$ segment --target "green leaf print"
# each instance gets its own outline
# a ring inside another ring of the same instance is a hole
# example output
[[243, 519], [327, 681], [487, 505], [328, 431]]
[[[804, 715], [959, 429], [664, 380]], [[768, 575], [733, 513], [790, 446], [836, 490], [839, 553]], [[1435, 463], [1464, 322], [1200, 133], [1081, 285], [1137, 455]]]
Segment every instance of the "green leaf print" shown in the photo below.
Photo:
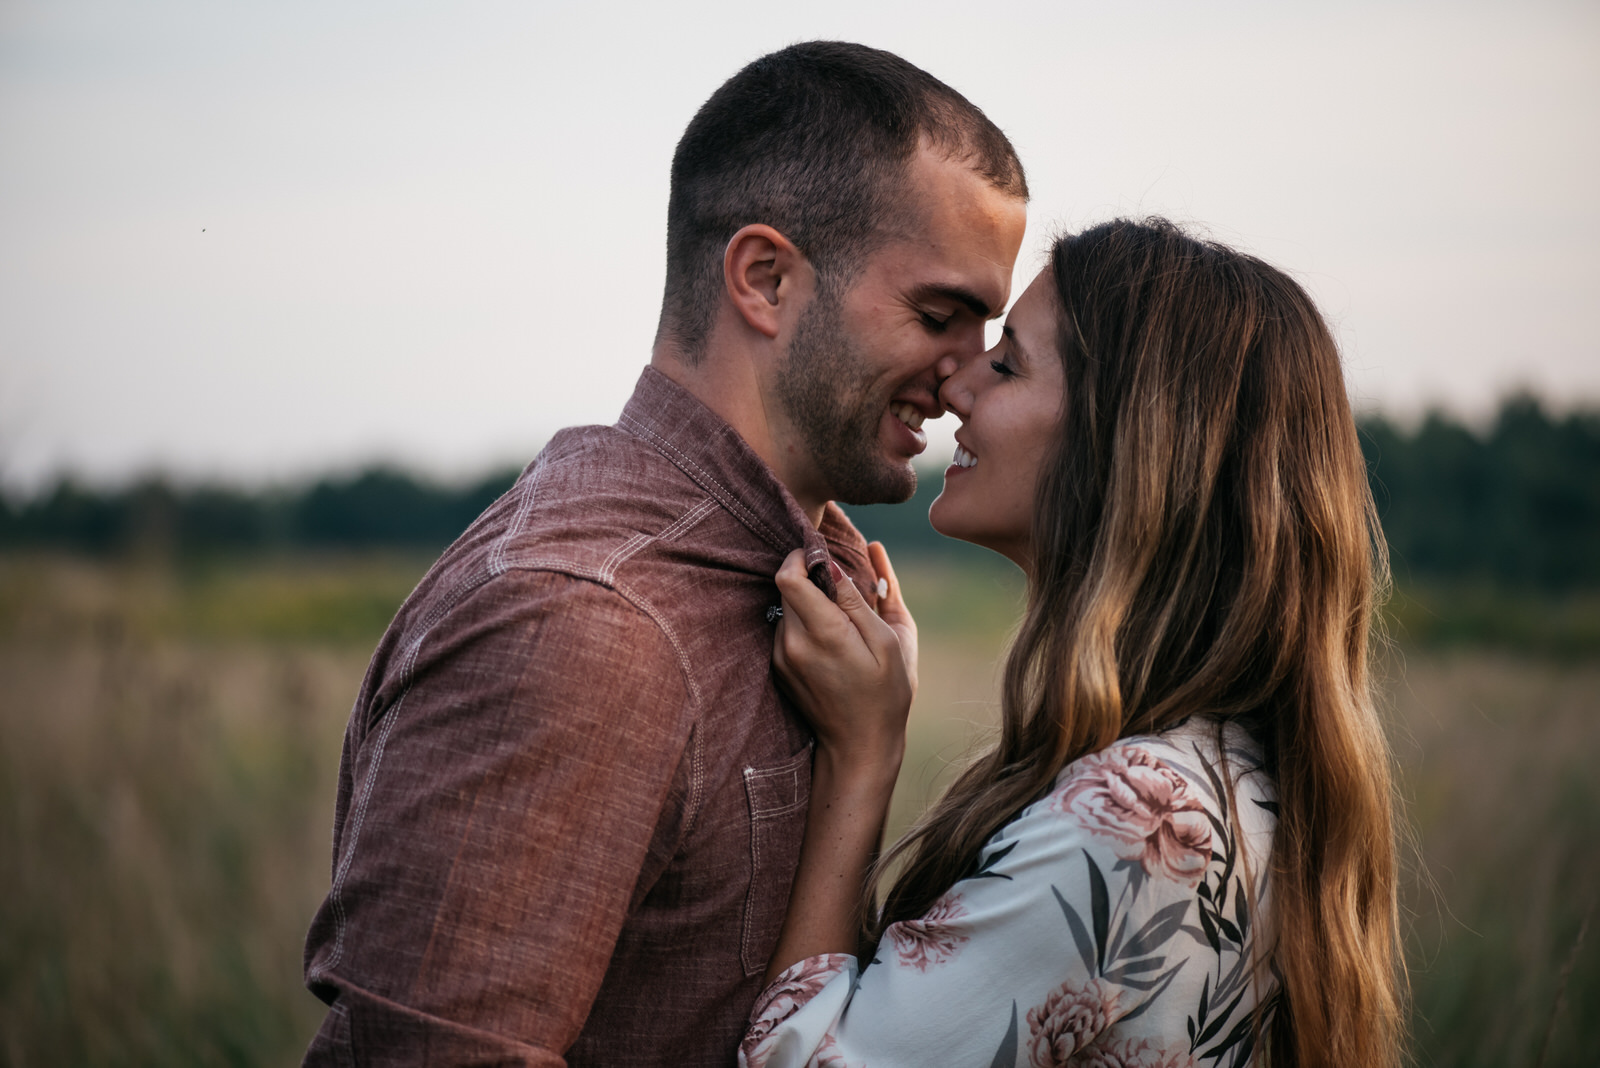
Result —
[[1076, 912], [1065, 900], [1058, 889], [1052, 884], [1051, 889], [1065, 917], [1086, 971], [1091, 974], [1096, 974], [1095, 953], [1088, 931]]
[[971, 874], [966, 879], [994, 878], [1012, 880], [1012, 876], [991, 870], [1011, 852], [1016, 848], [1017, 842], [1013, 841], [1007, 845], [983, 857], [981, 862]]
[[1009, 1027], [991, 1063], [990, 1068], [1015, 1068], [1019, 1033], [1017, 1008], [1015, 1000], [1013, 1000]]
[[1171, 938], [1179, 929], [1192, 904], [1188, 901], [1181, 901], [1158, 910], [1125, 947], [1119, 951], [1118, 957], [1137, 957], [1153, 952]]
[[1095, 975], [1103, 972], [1105, 960], [1105, 949], [1109, 924], [1109, 895], [1104, 877], [1092, 857], [1085, 853], [1085, 859], [1089, 868], [1091, 899], [1091, 913], [1095, 938], [1096, 962]]

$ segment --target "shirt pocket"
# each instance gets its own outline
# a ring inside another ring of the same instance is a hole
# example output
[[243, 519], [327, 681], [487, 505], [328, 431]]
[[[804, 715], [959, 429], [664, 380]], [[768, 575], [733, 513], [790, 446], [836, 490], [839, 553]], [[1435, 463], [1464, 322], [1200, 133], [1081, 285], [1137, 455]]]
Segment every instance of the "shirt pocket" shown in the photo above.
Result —
[[808, 747], [778, 766], [767, 768], [745, 767], [743, 775], [749, 811], [751, 878], [746, 897], [740, 959], [747, 977], [764, 972], [779, 936], [799, 856], [810, 792], [812, 747]]

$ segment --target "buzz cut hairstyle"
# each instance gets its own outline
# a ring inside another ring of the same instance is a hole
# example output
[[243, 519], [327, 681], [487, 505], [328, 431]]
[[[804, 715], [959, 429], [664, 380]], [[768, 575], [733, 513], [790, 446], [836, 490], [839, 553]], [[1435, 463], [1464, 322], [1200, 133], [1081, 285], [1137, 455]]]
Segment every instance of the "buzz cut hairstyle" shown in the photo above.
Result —
[[864, 258], [889, 235], [909, 227], [903, 186], [907, 169], [923, 141], [970, 167], [998, 190], [1026, 201], [1028, 193], [1023, 167], [1008, 139], [981, 111], [948, 85], [894, 54], [854, 43], [817, 41], [793, 45], [753, 61], [724, 83], [697, 112], [677, 145], [672, 162], [668, 211], [666, 284], [657, 339], [671, 342], [682, 360], [695, 365], [703, 356], [722, 291], [724, 250], [735, 233], [748, 224], [769, 224], [794, 244], [816, 269], [824, 295], [848, 283]]

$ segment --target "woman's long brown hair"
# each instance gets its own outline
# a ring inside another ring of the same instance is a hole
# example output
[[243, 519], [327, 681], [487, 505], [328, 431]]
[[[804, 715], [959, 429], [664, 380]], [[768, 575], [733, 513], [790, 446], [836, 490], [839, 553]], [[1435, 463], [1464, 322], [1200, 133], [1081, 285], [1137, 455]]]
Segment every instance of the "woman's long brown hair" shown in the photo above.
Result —
[[985, 840], [1049, 787], [1063, 766], [1122, 737], [1168, 728], [1196, 713], [1239, 722], [1261, 743], [1279, 795], [1279, 819], [1270, 858], [1271, 966], [1282, 996], [1261, 1037], [1273, 1065], [1397, 1066], [1404, 982], [1397, 941], [1396, 864], [1389, 754], [1369, 688], [1370, 620], [1387, 583], [1387, 560], [1334, 342], [1310, 298], [1291, 278], [1255, 258], [1188, 236], [1164, 220], [1116, 221], [1058, 240], [1051, 255], [1066, 392], [1057, 444], [1040, 466], [1025, 614], [1005, 665], [1000, 740], [972, 764], [873, 872], [868, 903], [892, 866], [900, 868], [868, 940], [895, 921], [916, 918], [972, 867]]

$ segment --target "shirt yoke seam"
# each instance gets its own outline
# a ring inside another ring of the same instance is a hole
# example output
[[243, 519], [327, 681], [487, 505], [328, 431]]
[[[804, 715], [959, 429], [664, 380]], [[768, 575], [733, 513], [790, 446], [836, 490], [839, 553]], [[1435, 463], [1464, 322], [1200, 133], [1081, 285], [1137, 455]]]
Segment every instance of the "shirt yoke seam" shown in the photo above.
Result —
[[651, 544], [675, 540], [684, 534], [718, 506], [718, 502], [712, 497], [705, 497], [666, 527], [656, 534], [638, 533], [619, 545], [602, 563], [596, 571], [608, 585], [616, 584], [616, 572], [621, 565]]
[[618, 423], [645, 437], [677, 464], [693, 474], [706, 490], [715, 496], [725, 508], [737, 515], [774, 547], [783, 549], [782, 539], [746, 505], [731, 494], [713, 477], [668, 440], [649, 427], [624, 413]]

